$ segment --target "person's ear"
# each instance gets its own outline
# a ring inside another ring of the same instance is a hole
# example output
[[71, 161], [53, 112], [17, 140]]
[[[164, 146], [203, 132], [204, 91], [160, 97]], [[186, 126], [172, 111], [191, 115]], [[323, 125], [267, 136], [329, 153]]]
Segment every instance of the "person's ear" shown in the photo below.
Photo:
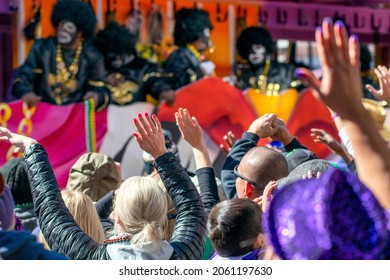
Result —
[[253, 188], [254, 188], [249, 182], [245, 181], [244, 190], [244, 195], [249, 198], [253, 193]]

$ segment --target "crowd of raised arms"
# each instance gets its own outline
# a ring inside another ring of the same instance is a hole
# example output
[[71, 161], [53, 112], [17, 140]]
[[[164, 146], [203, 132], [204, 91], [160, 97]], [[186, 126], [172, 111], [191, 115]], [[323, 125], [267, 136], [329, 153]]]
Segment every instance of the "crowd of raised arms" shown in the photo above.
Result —
[[[274, 45], [267, 29], [252, 26], [241, 33], [237, 43], [238, 52], [248, 63], [249, 70], [233, 83], [242, 90], [255, 85], [264, 90], [261, 76], [281, 89], [286, 89], [299, 79], [299, 85], [311, 89], [316, 99], [328, 108], [342, 141], [338, 143], [326, 130], [312, 127], [312, 140], [323, 144], [343, 159], [343, 166], [318, 157], [290, 133], [281, 117], [273, 113], [264, 114], [255, 119], [240, 137], [226, 130], [223, 146], [227, 154], [220, 176], [215, 172], [208, 151], [203, 130], [191, 108], [178, 108], [174, 116], [182, 138], [191, 145], [197, 173], [188, 172], [181, 164], [175, 143], [156, 115], [142, 112], [134, 119], [122, 120], [134, 130], [134, 137], [150, 163], [145, 175], [122, 178], [120, 165], [107, 155], [96, 153], [83, 154], [70, 170], [66, 188], [61, 191], [44, 146], [34, 139], [0, 126], [0, 143], [12, 144], [21, 158], [9, 160], [0, 168], [0, 259], [144, 260], [247, 260], [301, 259], [306, 260], [333, 259], [390, 259], [390, 149], [382, 128], [377, 124], [363, 99], [368, 95], [390, 103], [390, 72], [384, 65], [374, 69], [379, 81], [379, 88], [369, 84], [362, 88], [360, 44], [357, 36], [348, 34], [343, 22], [325, 18], [314, 33], [321, 69], [321, 80], [307, 68], [300, 68], [270, 60]], [[84, 2], [59, 1], [54, 8], [51, 19], [58, 36], [35, 41], [25, 64], [15, 70], [12, 93], [32, 107], [41, 101], [61, 105], [92, 98], [97, 109], [104, 109], [108, 104], [127, 105], [139, 101], [149, 101], [148, 96], [158, 102], [175, 103], [175, 89], [210, 75], [214, 70], [214, 65], [201, 57], [203, 51], [210, 47], [210, 32], [213, 28], [205, 11], [193, 9], [183, 9], [177, 12], [174, 35], [177, 48], [167, 59], [162, 68], [137, 56], [134, 36], [122, 26], [112, 23], [93, 38], [96, 21]], [[281, 149], [258, 144], [264, 138], [281, 142]], [[136, 85], [130, 93], [122, 88], [127, 80]]]

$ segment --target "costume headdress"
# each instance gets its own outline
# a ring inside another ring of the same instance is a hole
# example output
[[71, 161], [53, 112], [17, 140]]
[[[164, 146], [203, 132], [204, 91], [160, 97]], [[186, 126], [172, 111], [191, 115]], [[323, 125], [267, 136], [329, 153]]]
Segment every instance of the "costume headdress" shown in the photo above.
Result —
[[262, 27], [248, 27], [241, 32], [237, 40], [237, 44], [236, 44], [238, 52], [243, 59], [248, 59], [250, 53], [253, 45], [261, 45], [265, 47], [267, 54], [272, 54], [274, 51], [274, 44], [271, 36], [268, 30]]
[[175, 18], [175, 24], [174, 35], [175, 45], [183, 47], [190, 43], [194, 42], [201, 38], [204, 34], [204, 29], [209, 27], [210, 31], [213, 27], [210, 21], [208, 12], [203, 10], [182, 8], [176, 13]]
[[95, 31], [96, 25], [96, 18], [93, 10], [91, 6], [87, 3], [81, 1], [75, 0], [63, 0], [57, 2], [54, 7], [51, 16], [51, 21], [53, 26], [57, 28], [59, 24], [62, 20], [66, 20], [70, 21], [75, 24], [78, 30], [82, 32], [85, 39], [88, 39], [92, 37]]

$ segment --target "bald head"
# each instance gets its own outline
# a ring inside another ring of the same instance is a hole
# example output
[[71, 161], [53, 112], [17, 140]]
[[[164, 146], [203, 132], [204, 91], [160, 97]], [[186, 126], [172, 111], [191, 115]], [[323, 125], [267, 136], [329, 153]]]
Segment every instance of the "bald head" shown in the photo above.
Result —
[[274, 150], [264, 147], [254, 147], [246, 153], [239, 164], [241, 173], [256, 183], [256, 191], [261, 195], [266, 185], [271, 181], [275, 181], [288, 175], [288, 167], [287, 162], [284, 156], [280, 153]]

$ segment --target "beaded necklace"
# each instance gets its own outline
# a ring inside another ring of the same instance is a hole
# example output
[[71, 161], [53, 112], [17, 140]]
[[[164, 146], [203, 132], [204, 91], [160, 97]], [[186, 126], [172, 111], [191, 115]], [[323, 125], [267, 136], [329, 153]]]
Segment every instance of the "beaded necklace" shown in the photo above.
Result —
[[258, 90], [259, 88], [261, 92], [265, 93], [267, 90], [267, 77], [270, 67], [270, 61], [268, 58], [265, 63], [264, 69], [262, 74], [258, 77], [257, 86]]
[[67, 68], [63, 59], [63, 55], [62, 48], [61, 44], [57, 44], [56, 55], [56, 70], [57, 68], [56, 77], [56, 90], [54, 91], [55, 95], [56, 103], [61, 104], [63, 100], [61, 96], [69, 95], [77, 87], [76, 82], [76, 76], [79, 70], [78, 64], [83, 47], [83, 41], [81, 40], [78, 45], [76, 52], [71, 65]]
[[199, 52], [193, 45], [189, 44], [187, 44], [187, 48], [191, 51], [200, 62], [205, 61], [205, 59], [206, 59], [204, 55]]

